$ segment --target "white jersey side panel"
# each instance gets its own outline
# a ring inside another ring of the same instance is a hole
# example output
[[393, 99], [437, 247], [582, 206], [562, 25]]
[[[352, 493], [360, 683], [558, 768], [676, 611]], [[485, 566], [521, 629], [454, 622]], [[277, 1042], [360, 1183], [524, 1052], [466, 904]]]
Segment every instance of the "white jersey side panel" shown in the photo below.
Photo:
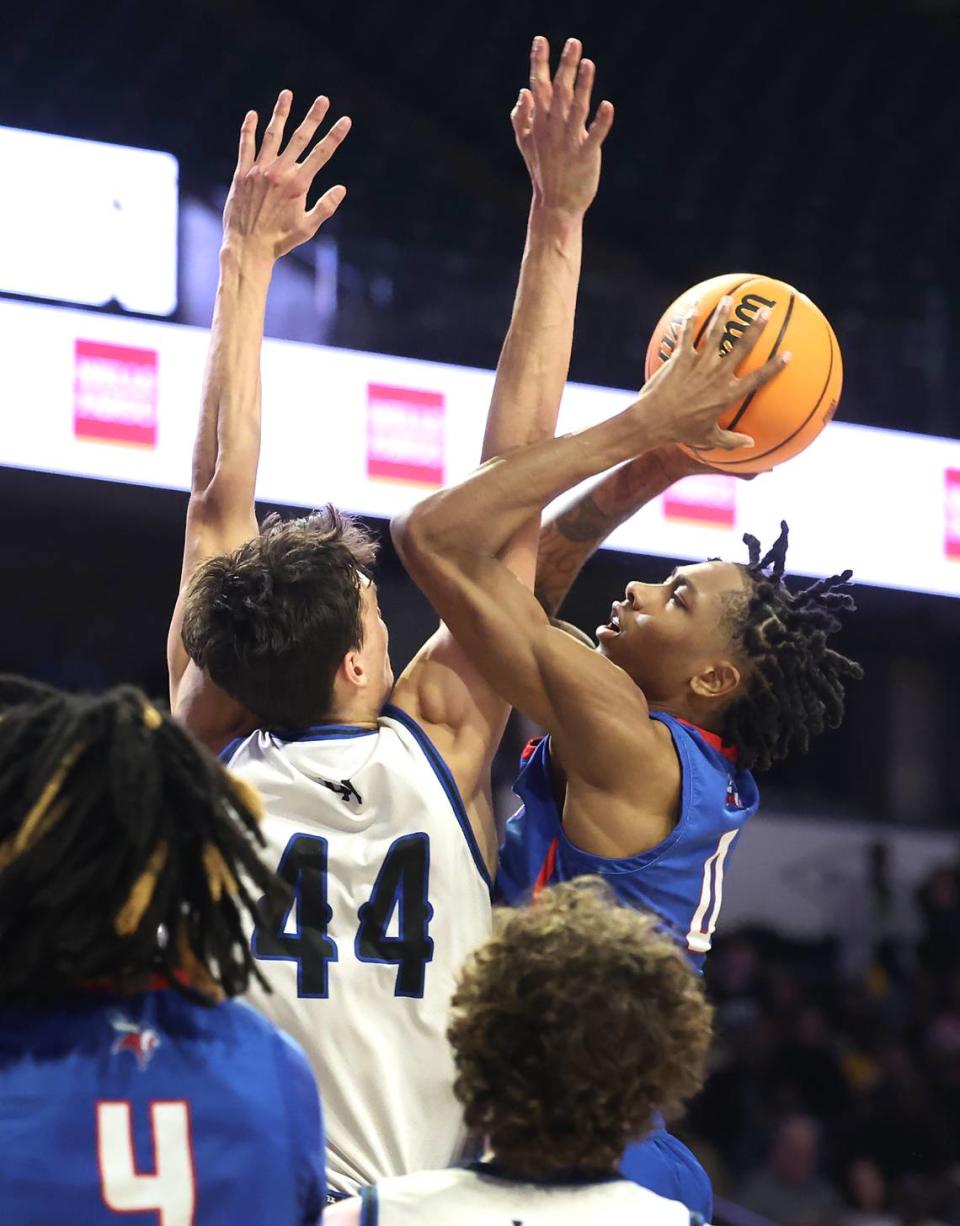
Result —
[[407, 715], [388, 707], [375, 730], [329, 725], [314, 728], [297, 741], [259, 730], [224, 757], [229, 768], [257, 787], [265, 801], [267, 857], [295, 890], [295, 903], [271, 932], [258, 927], [251, 943], [259, 968], [274, 990], [270, 995], [254, 984], [249, 1001], [302, 1044], [316, 1074], [324, 1106], [329, 1189], [348, 1195], [381, 1178], [448, 1165], [462, 1158], [465, 1139], [461, 1113], [452, 1091], [453, 1063], [445, 1035], [454, 980], [466, 956], [488, 937], [491, 920], [490, 884], [454, 782], [430, 741]]
[[564, 1184], [536, 1184], [513, 1181], [468, 1170], [431, 1171], [382, 1182], [364, 1192], [359, 1226], [511, 1226], [654, 1226], [703, 1226], [700, 1214], [692, 1214], [682, 1203], [661, 1197], [620, 1177], [594, 1183]]

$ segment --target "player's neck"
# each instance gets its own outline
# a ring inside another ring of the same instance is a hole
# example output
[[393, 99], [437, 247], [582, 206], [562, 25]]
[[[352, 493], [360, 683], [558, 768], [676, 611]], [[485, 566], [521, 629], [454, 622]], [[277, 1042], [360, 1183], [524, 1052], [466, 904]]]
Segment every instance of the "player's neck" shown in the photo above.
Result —
[[331, 709], [326, 716], [316, 721], [317, 725], [332, 724], [345, 725], [368, 728], [376, 728], [380, 711], [379, 695], [372, 695], [369, 687], [351, 686], [344, 683], [338, 678], [334, 684]]
[[512, 1163], [509, 1154], [504, 1154], [488, 1152], [480, 1166], [505, 1179], [544, 1185], [589, 1183], [620, 1175], [616, 1165], [569, 1168], [544, 1170], [536, 1173], [521, 1173], [523, 1164]]
[[121, 996], [132, 996], [147, 992], [172, 988], [172, 978], [194, 991], [203, 992], [202, 988], [191, 980], [185, 971], [176, 968], [170, 976], [152, 970], [122, 977], [104, 976], [77, 981], [72, 986], [72, 990], [78, 993], [98, 993]]
[[317, 721], [317, 726], [330, 725], [335, 725], [366, 728], [377, 728], [379, 712], [372, 712], [367, 705], [348, 705], [336, 707], [332, 713], [324, 719]]
[[722, 735], [722, 715], [718, 715], [711, 711], [698, 708], [694, 709], [691, 704], [679, 701], [666, 701], [661, 703], [650, 702], [650, 710], [666, 714], [693, 726], [716, 735]]

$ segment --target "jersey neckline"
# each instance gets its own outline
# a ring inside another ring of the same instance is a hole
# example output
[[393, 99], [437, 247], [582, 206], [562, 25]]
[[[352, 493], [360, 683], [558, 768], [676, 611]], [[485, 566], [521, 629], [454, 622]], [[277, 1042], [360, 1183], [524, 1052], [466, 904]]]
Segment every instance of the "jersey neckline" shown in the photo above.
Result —
[[[709, 731], [691, 722], [680, 717], [670, 715], [672, 719], [696, 732], [705, 742], [726, 758], [735, 764], [738, 759], [738, 753], [736, 747], [726, 744], [720, 735]], [[669, 715], [669, 712], [658, 712], [658, 714]]]
[[630, 1181], [621, 1172], [614, 1170], [579, 1168], [557, 1170], [548, 1175], [536, 1178], [514, 1172], [506, 1165], [495, 1160], [473, 1162], [466, 1168], [477, 1174], [507, 1182], [541, 1186], [577, 1186]]
[[269, 735], [286, 743], [339, 739], [349, 739], [377, 734], [380, 727], [368, 727], [360, 725], [336, 724], [331, 723], [312, 725], [300, 730], [288, 729], [265, 729]]

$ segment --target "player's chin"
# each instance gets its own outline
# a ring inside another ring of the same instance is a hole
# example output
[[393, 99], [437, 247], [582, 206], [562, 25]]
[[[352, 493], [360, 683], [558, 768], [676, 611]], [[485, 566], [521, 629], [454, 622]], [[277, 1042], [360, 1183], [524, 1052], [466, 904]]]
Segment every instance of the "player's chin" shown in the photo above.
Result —
[[614, 629], [608, 625], [601, 625], [596, 628], [595, 635], [600, 653], [611, 658], [615, 656], [619, 648], [619, 640], [622, 636], [622, 632]]

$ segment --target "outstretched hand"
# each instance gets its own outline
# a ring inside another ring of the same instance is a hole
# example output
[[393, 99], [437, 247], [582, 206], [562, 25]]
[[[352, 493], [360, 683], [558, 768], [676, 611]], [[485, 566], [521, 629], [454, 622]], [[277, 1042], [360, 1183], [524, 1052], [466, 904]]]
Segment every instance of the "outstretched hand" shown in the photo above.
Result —
[[699, 349], [694, 347], [695, 310], [686, 316], [673, 354], [645, 385], [634, 409], [644, 415], [646, 426], [653, 425], [664, 443], [681, 443], [691, 447], [731, 450], [754, 444], [751, 436], [722, 429], [717, 422], [724, 411], [772, 380], [791, 359], [789, 352], [773, 357], [757, 369], [742, 376], [736, 375], [736, 368], [752, 351], [758, 342], [769, 317], [769, 309], [761, 308], [729, 355], [721, 351], [721, 343], [727, 323], [732, 299], [726, 295], [718, 304]]
[[241, 130], [238, 160], [224, 212], [224, 241], [254, 246], [273, 261], [312, 238], [323, 223], [334, 214], [347, 193], [343, 184], [329, 188], [311, 209], [306, 208], [307, 195], [318, 172], [326, 165], [350, 129], [351, 119], [340, 117], [302, 161], [298, 160], [311, 143], [329, 108], [329, 99], [318, 96], [280, 154], [280, 149], [292, 102], [292, 92], [284, 89], [279, 95], [258, 153], [256, 146], [257, 113], [247, 112]]
[[535, 204], [577, 215], [584, 213], [595, 197], [599, 182], [602, 145], [612, 126], [615, 110], [609, 101], [601, 101], [591, 124], [587, 128], [595, 70], [593, 61], [581, 58], [583, 45], [576, 39], [569, 39], [565, 45], [554, 79], [550, 78], [550, 50], [546, 37], [536, 36], [531, 49], [530, 88], [521, 90], [511, 118], [518, 146], [531, 177]]

